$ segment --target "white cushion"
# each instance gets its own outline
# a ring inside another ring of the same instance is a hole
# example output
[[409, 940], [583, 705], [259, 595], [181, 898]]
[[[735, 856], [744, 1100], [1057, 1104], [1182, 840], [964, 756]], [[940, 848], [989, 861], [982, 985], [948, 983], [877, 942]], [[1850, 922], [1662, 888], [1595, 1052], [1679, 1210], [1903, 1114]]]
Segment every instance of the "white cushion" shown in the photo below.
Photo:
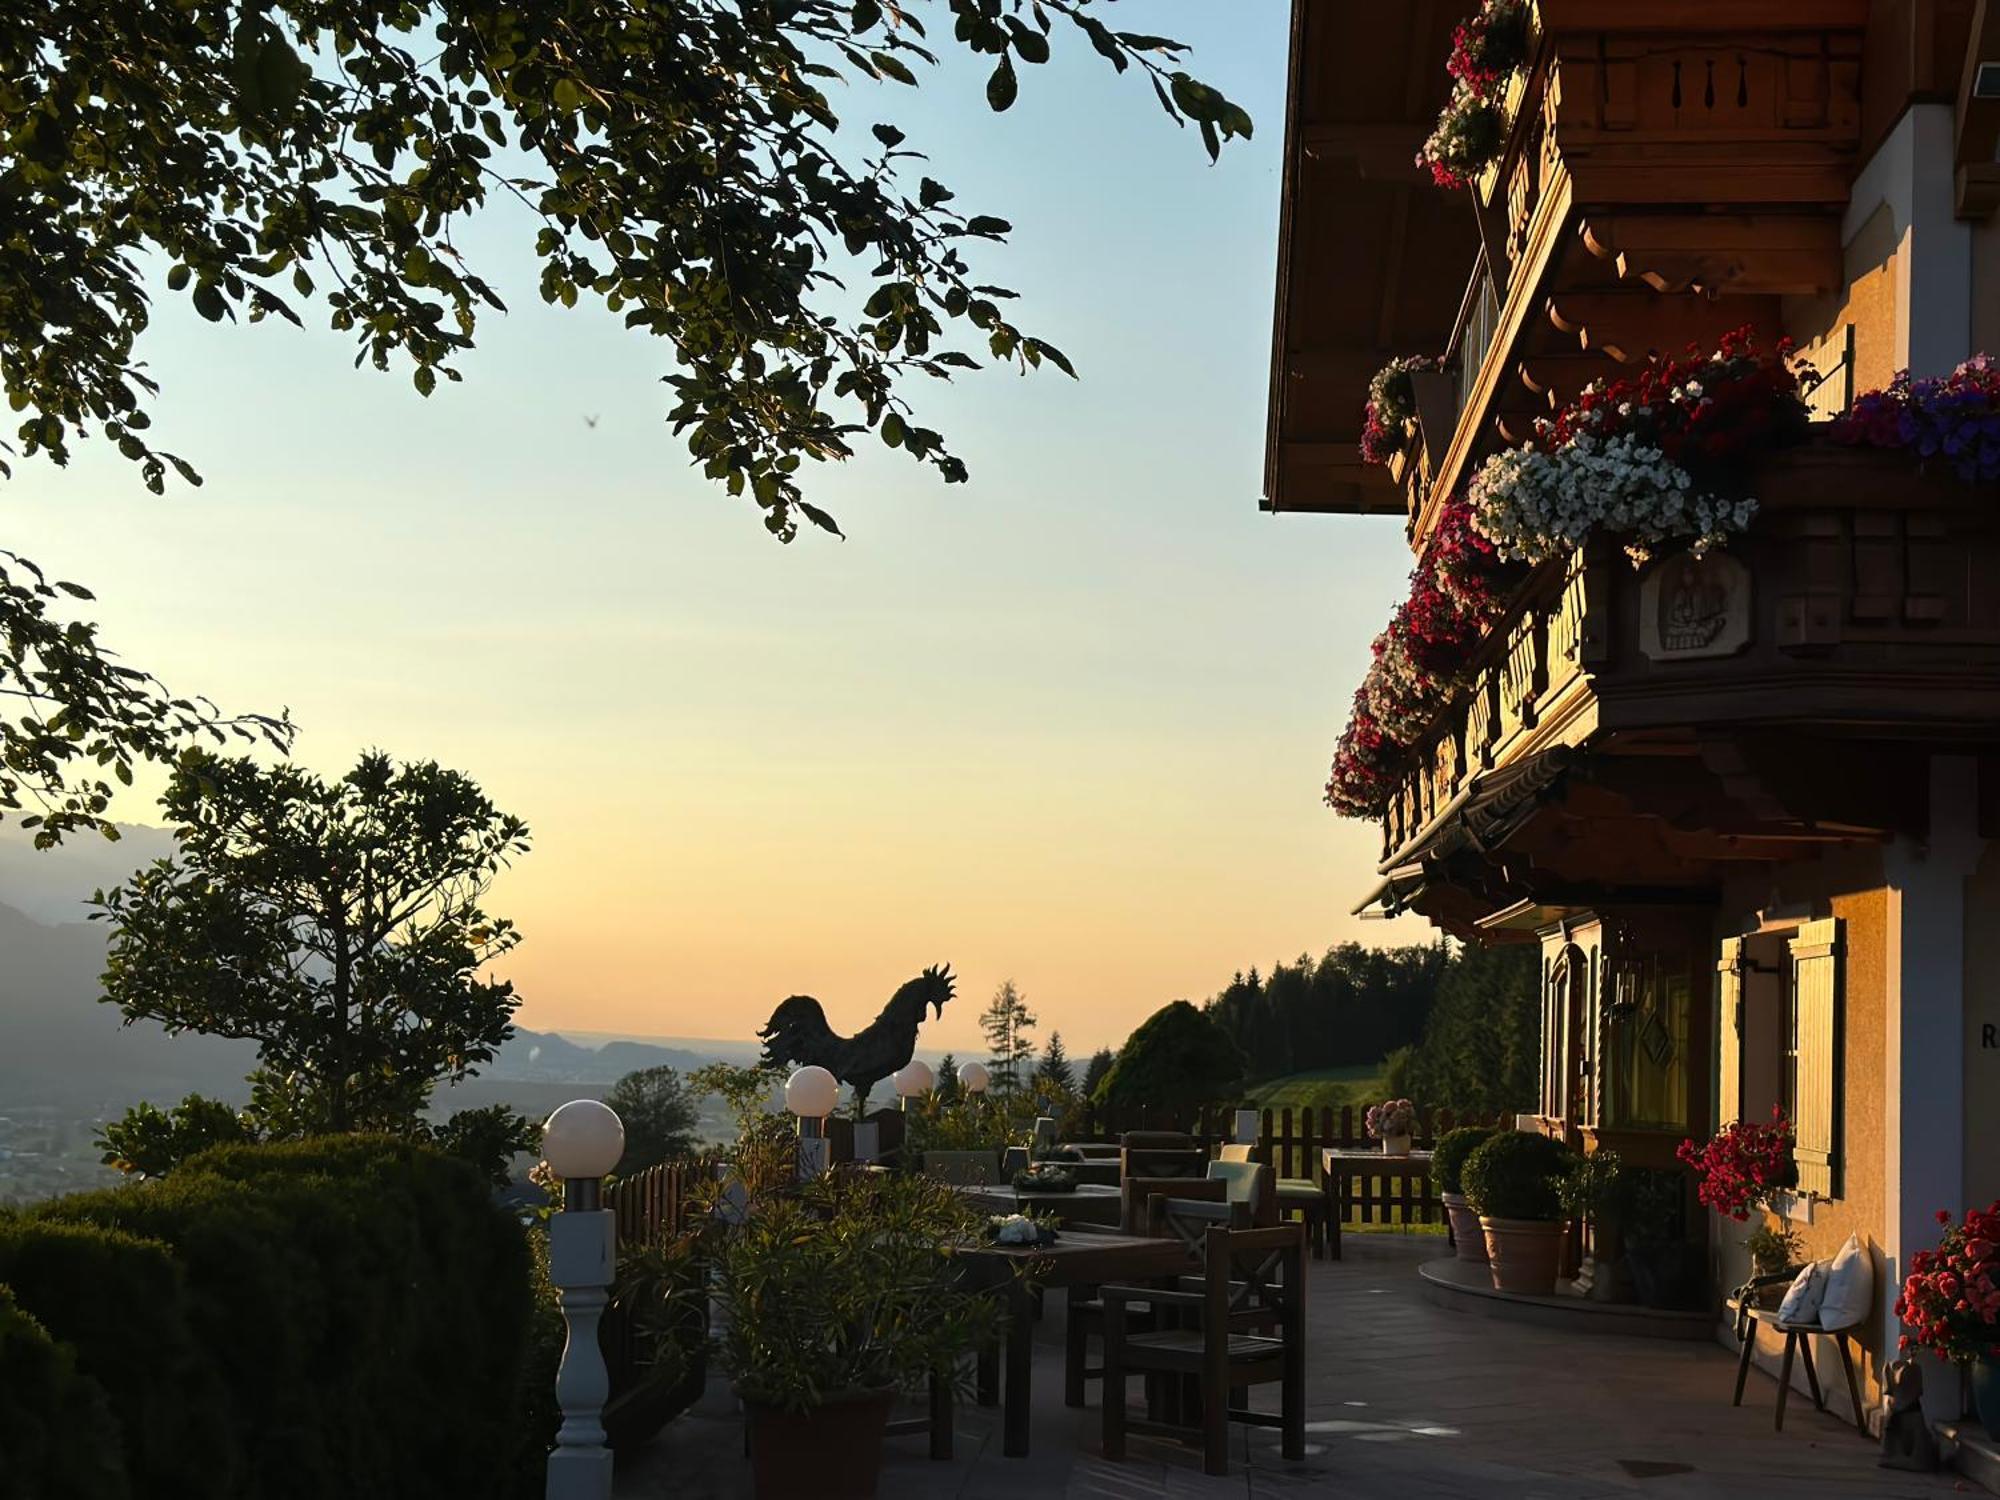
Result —
[[1784, 1324], [1807, 1324], [1817, 1321], [1827, 1280], [1827, 1263], [1816, 1262], [1803, 1268], [1798, 1274], [1787, 1291], [1780, 1306], [1778, 1318]]
[[1819, 1308], [1819, 1321], [1823, 1327], [1832, 1330], [1855, 1327], [1870, 1314], [1874, 1296], [1872, 1256], [1856, 1235], [1851, 1235], [1828, 1265], [1824, 1289]]

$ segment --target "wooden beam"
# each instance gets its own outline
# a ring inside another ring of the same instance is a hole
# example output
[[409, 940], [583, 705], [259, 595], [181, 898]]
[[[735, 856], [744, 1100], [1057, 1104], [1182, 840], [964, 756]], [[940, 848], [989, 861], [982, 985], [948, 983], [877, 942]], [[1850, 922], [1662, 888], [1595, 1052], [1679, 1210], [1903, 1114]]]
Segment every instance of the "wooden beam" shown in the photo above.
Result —
[[1414, 159], [1427, 133], [1425, 128], [1403, 122], [1322, 122], [1303, 125], [1300, 132], [1303, 154], [1317, 162], [1350, 162], [1360, 177], [1386, 179], [1417, 185], [1419, 181]]
[[1624, 365], [1652, 358], [1679, 355], [1691, 342], [1707, 351], [1731, 330], [1749, 323], [1761, 335], [1774, 336], [1779, 326], [1776, 301], [1761, 297], [1660, 294], [1648, 288], [1628, 287], [1607, 291], [1557, 292], [1548, 299], [1546, 309], [1550, 323], [1560, 332], [1574, 337], [1580, 350], [1593, 351]]
[[1642, 282], [1660, 293], [1688, 291], [1812, 295], [1834, 291], [1843, 283], [1839, 222], [1835, 217], [1818, 215], [1596, 214], [1580, 226], [1582, 241], [1591, 254], [1615, 264], [1622, 280]]

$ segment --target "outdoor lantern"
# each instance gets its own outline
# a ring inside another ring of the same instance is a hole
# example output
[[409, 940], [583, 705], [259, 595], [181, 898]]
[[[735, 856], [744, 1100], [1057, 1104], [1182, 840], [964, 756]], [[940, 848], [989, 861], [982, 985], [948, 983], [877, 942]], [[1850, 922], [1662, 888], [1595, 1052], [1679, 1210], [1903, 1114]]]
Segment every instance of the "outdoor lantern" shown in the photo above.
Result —
[[803, 1122], [807, 1120], [822, 1121], [834, 1112], [838, 1096], [838, 1081], [827, 1069], [813, 1064], [795, 1070], [785, 1085], [784, 1096], [786, 1108]]
[[973, 1095], [983, 1094], [988, 1087], [990, 1080], [989, 1070], [983, 1065], [977, 1062], [968, 1062], [958, 1067], [958, 1078], [964, 1090]]
[[563, 1104], [550, 1116], [544, 1127], [542, 1153], [552, 1172], [565, 1181], [565, 1209], [583, 1210], [597, 1207], [597, 1183], [614, 1170], [624, 1151], [625, 1132], [617, 1113], [600, 1101], [580, 1098]]
[[931, 1092], [936, 1081], [932, 1068], [922, 1061], [913, 1059], [891, 1077], [897, 1095], [907, 1101]]
[[599, 1339], [600, 1318], [608, 1302], [616, 1261], [615, 1214], [600, 1207], [600, 1181], [615, 1169], [624, 1152], [625, 1132], [617, 1113], [599, 1101], [579, 1098], [561, 1105], [544, 1124], [543, 1159], [564, 1184], [564, 1209], [548, 1225], [549, 1276], [558, 1291], [567, 1336], [555, 1379], [555, 1396], [563, 1420], [546, 1468], [545, 1500], [611, 1500], [612, 1460], [601, 1418], [611, 1387]]

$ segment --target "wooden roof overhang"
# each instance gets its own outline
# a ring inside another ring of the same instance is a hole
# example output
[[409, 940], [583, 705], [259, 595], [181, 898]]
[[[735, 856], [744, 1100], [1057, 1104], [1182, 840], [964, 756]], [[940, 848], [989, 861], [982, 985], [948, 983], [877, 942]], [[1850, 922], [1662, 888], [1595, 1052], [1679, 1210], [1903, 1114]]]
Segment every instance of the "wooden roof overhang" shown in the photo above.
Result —
[[1815, 857], [1829, 847], [1877, 842], [1922, 826], [1926, 783], [1895, 747], [1857, 746], [1850, 757], [1811, 757], [1801, 775], [1802, 742], [1787, 736], [1689, 735], [1611, 739], [1586, 751], [1559, 747], [1482, 776], [1420, 836], [1383, 863], [1381, 882], [1356, 911], [1384, 916], [1414, 910], [1465, 941], [1523, 940], [1550, 917], [1578, 911], [1711, 904], [1732, 868]]
[[1414, 161], [1449, 93], [1443, 68], [1453, 28], [1476, 8], [1473, 0], [1293, 0], [1263, 510], [1401, 515], [1405, 501], [1385, 470], [1363, 465], [1358, 454], [1366, 382], [1395, 354], [1441, 352], [1452, 327], [1457, 299], [1479, 240], [1462, 195], [1436, 191]]

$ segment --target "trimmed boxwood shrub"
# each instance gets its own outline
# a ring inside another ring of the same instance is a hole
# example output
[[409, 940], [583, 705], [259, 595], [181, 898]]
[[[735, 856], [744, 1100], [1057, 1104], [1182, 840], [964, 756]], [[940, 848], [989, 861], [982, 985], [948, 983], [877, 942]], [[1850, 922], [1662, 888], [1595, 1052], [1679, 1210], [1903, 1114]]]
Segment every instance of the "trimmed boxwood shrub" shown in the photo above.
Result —
[[7, 1216], [0, 1219], [0, 1278], [55, 1339], [74, 1351], [80, 1370], [103, 1389], [115, 1417], [125, 1471], [140, 1481], [148, 1500], [191, 1500], [237, 1492], [242, 1463], [227, 1416], [226, 1398], [213, 1364], [194, 1336], [185, 1281], [168, 1245], [95, 1224]]
[[73, 1353], [51, 1337], [38, 1321], [19, 1309], [8, 1287], [0, 1286], [0, 1500], [126, 1500], [131, 1493], [121, 1466], [118, 1430], [102, 1388], [77, 1370]]
[[1520, 1131], [1502, 1131], [1470, 1152], [1460, 1169], [1464, 1193], [1475, 1211], [1490, 1218], [1559, 1221], [1564, 1217], [1557, 1185], [1574, 1157], [1567, 1146], [1551, 1137]]
[[1430, 1166], [1430, 1176], [1440, 1192], [1464, 1194], [1461, 1175], [1464, 1162], [1472, 1151], [1494, 1136], [1494, 1127], [1465, 1126], [1453, 1129], [1438, 1139], [1433, 1150]]
[[[223, 1484], [213, 1474], [200, 1494], [249, 1500], [311, 1500], [504, 1494], [519, 1471], [521, 1379], [531, 1293], [526, 1237], [471, 1166], [406, 1140], [356, 1136], [288, 1144], [227, 1146], [199, 1154], [165, 1179], [57, 1200], [31, 1211], [28, 1224], [95, 1226], [167, 1245], [179, 1275], [191, 1345], [226, 1429], [217, 1446], [234, 1450], [236, 1472]], [[145, 1369], [149, 1331], [105, 1322], [77, 1344], [82, 1369]], [[134, 1491], [148, 1496], [181, 1494], [178, 1477], [133, 1471]], [[151, 1455], [151, 1447], [127, 1434], [126, 1454]]]

